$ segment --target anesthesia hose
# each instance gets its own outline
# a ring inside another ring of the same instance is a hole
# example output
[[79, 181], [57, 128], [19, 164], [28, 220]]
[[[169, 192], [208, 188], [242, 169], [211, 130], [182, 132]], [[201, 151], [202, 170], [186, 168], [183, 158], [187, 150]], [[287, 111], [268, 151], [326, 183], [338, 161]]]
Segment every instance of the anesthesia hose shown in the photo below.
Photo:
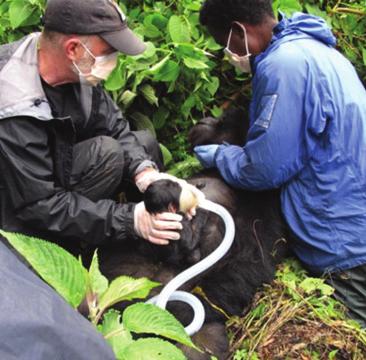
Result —
[[225, 236], [218, 248], [205, 258], [176, 276], [164, 287], [160, 294], [151, 299], [148, 301], [164, 309], [168, 301], [181, 301], [186, 303], [191, 306], [194, 312], [194, 317], [190, 325], [188, 325], [185, 329], [188, 335], [192, 335], [199, 331], [203, 325], [205, 317], [205, 310], [200, 300], [190, 293], [182, 291], [175, 291], [185, 283], [211, 267], [222, 258], [223, 258], [230, 248], [233, 242], [235, 234], [235, 228], [233, 219], [227, 210], [222, 206], [208, 200], [204, 200], [200, 203], [200, 207], [213, 212], [220, 216], [223, 220], [225, 225]]

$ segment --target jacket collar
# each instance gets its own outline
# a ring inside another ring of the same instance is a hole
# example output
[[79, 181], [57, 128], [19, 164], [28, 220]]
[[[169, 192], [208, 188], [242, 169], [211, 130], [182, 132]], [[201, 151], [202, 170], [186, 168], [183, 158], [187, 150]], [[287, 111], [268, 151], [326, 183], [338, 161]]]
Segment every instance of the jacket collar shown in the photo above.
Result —
[[38, 61], [37, 46], [40, 33], [33, 33], [27, 37], [15, 51], [0, 72], [0, 119], [18, 116], [28, 116], [43, 120], [49, 120], [53, 118], [50, 107], [44, 92], [38, 70]]
[[[38, 53], [37, 49], [40, 33], [33, 33], [26, 37], [16, 49], [9, 59], [0, 71], [0, 120], [6, 118], [21, 116], [29, 116], [40, 120], [47, 121], [54, 118], [48, 101], [43, 89], [38, 67]], [[91, 86], [82, 85], [74, 88], [76, 92], [86, 119], [90, 118], [92, 105], [92, 96], [93, 90]]]

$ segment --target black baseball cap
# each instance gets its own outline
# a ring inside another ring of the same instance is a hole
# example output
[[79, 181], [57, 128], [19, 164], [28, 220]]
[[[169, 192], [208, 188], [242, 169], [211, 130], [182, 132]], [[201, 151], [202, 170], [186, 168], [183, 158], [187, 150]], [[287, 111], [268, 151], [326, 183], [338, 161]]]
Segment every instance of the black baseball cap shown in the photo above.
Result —
[[91, 35], [97, 35], [104, 39], [107, 43], [115, 49], [128, 55], [137, 55], [142, 53], [146, 48], [144, 42], [137, 37], [127, 25], [127, 18], [117, 4], [112, 0], [48, 0], [46, 6], [45, 14], [43, 18], [43, 23], [46, 29], [68, 34]]

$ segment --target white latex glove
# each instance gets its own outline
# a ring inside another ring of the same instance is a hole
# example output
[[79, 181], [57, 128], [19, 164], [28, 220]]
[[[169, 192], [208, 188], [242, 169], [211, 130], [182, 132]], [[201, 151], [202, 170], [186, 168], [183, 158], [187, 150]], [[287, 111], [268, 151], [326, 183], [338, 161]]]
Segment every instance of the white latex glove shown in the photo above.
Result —
[[176, 230], [182, 230], [183, 227], [181, 223], [182, 219], [181, 215], [169, 212], [152, 215], [146, 211], [144, 202], [140, 202], [135, 206], [134, 217], [134, 227], [137, 234], [146, 240], [158, 245], [168, 245], [170, 240], [180, 240], [180, 233]]
[[[155, 181], [164, 179], [174, 181], [178, 183], [182, 188], [186, 187], [185, 188], [190, 191], [196, 196], [198, 204], [205, 199], [205, 195], [198, 189], [194, 186], [188, 183], [184, 180], [176, 177], [172, 175], [165, 173], [161, 173], [154, 169], [148, 170], [143, 172], [137, 175], [135, 179], [136, 185], [141, 193], [145, 192], [148, 186]], [[196, 214], [196, 207], [190, 209], [187, 215], [190, 218]]]

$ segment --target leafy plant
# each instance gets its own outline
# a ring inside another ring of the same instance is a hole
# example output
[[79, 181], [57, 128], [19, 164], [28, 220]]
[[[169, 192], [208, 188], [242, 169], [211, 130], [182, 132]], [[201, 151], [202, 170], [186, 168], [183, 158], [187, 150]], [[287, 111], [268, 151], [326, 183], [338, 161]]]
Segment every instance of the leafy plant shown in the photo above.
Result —
[[286, 359], [336, 359], [338, 353], [347, 355], [346, 358], [359, 359], [364, 359], [366, 352], [366, 331], [360, 328], [359, 324], [347, 318], [344, 306], [332, 297], [334, 289], [325, 283], [323, 279], [309, 277], [297, 261], [293, 259], [287, 259], [278, 269], [274, 283], [266, 286], [257, 295], [247, 314], [241, 318], [233, 317], [228, 323], [231, 336], [231, 347], [234, 359], [264, 359], [271, 358]]
[[156, 359], [177, 360], [185, 359], [183, 352], [167, 341], [155, 338], [134, 339], [132, 334], [154, 334], [183, 344], [190, 347], [196, 348], [180, 323], [169, 312], [151, 304], [139, 303], [128, 306], [122, 314], [114, 309], [106, 310], [112, 306], [122, 301], [142, 299], [148, 296], [149, 292], [160, 284], [145, 278], [137, 279], [125, 276], [118, 277], [109, 284], [108, 280], [100, 273], [97, 254], [95, 253], [89, 270], [85, 269], [79, 261], [66, 251], [55, 244], [39, 239], [15, 233], [11, 233], [0, 230], [0, 235], [4, 236], [13, 247], [28, 261], [35, 271], [61, 295], [72, 307], [76, 308], [86, 299], [90, 320], [103, 335], [114, 351], [117, 359], [126, 360], [135, 360], [138, 353], [140, 358], [152, 360]]
[[[105, 87], [123, 110], [135, 129], [149, 129], [164, 146], [164, 158], [167, 166], [173, 166], [177, 162], [185, 160], [190, 157], [187, 144], [187, 131], [202, 117], [211, 115], [216, 117], [233, 102], [246, 106], [250, 98], [250, 77], [236, 72], [230, 64], [224, 60], [222, 50], [199, 24], [199, 11], [203, 0], [182, 0], [178, 1], [166, 0], [157, 1], [149, 0], [118, 0], [119, 4], [127, 13], [130, 25], [147, 43], [147, 49], [144, 54], [133, 57], [120, 56], [118, 66], [106, 82]], [[324, 18], [332, 28], [338, 40], [338, 47], [352, 62], [358, 71], [362, 80], [366, 85], [366, 12], [364, 0], [274, 0], [273, 5], [275, 12], [281, 11], [290, 16], [295, 11], [304, 11]], [[46, 0], [0, 0], [0, 44], [13, 41], [32, 31], [40, 29], [40, 19]]]
[[[230, 64], [224, 60], [222, 50], [199, 24], [199, 10], [203, 0], [123, 0], [117, 1], [127, 13], [130, 25], [147, 43], [147, 52], [137, 57], [120, 56], [118, 66], [104, 86], [123, 110], [135, 129], [149, 129], [162, 144], [165, 163], [173, 174], [184, 177], [199, 169], [200, 165], [189, 153], [187, 143], [187, 131], [202, 117], [211, 115], [216, 117], [233, 102], [246, 107], [250, 100], [250, 78], [236, 72]], [[331, 291], [324, 283], [311, 279], [307, 281], [305, 273], [296, 262], [284, 263], [273, 288], [266, 288], [254, 305], [252, 311], [243, 319], [233, 319], [231, 329], [238, 337], [233, 337], [234, 359], [256, 359], [266, 348], [263, 339], [272, 340], [270, 334], [276, 335], [277, 324], [302, 322], [300, 326], [305, 327], [321, 322], [339, 342], [332, 346], [335, 340], [328, 340], [322, 349], [329, 359], [335, 358], [343, 351], [354, 354], [354, 358], [362, 358], [365, 335], [342, 317], [342, 307], [327, 294]], [[324, 18], [331, 27], [338, 40], [338, 48], [355, 66], [364, 84], [366, 84], [366, 15], [365, 0], [273, 0], [274, 11], [290, 15], [295, 11], [304, 11]], [[113, 311], [104, 312], [112, 301], [105, 293], [110, 285], [99, 272], [96, 259], [89, 270], [81, 270], [81, 263], [70, 261], [69, 266], [79, 273], [84, 272], [85, 282], [70, 270], [67, 275], [75, 287], [72, 298], [66, 289], [56, 283], [62, 283], [66, 274], [61, 274], [59, 279], [52, 280], [69, 303], [75, 308], [86, 288], [89, 295], [87, 299], [91, 318], [119, 354], [131, 343], [128, 354], [135, 354], [138, 342], [144, 349], [152, 347], [145, 339], [134, 341], [130, 329], [125, 329], [122, 315]], [[40, 20], [46, 0], [0, 0], [0, 43], [7, 43], [16, 40], [28, 33], [41, 30]], [[162, 342], [156, 338], [154, 342], [158, 350]], [[128, 283], [128, 279], [121, 279], [117, 284]], [[344, 335], [344, 341], [338, 337], [340, 330]], [[309, 351], [304, 357], [316, 356]], [[142, 284], [134, 282], [129, 289]], [[38, 262], [45, 255], [40, 252]], [[274, 317], [274, 310], [278, 311]]]

